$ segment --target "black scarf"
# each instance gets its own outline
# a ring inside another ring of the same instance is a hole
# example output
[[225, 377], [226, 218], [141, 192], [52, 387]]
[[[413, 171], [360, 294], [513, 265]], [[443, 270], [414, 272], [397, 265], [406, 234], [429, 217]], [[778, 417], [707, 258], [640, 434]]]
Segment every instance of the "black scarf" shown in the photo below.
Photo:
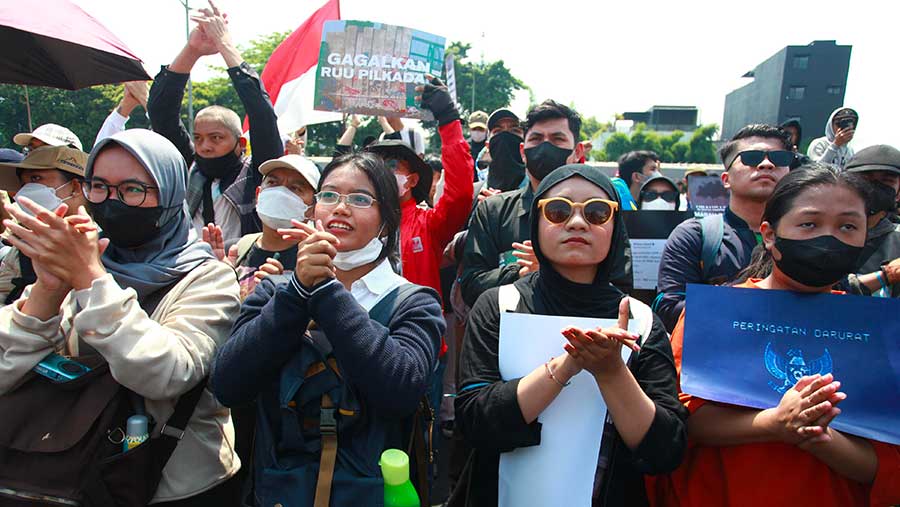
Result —
[[[538, 225], [542, 216], [537, 204], [554, 185], [573, 177], [581, 177], [596, 185], [606, 193], [606, 199], [619, 202], [617, 194], [611, 181], [601, 170], [585, 164], [569, 164], [556, 169], [543, 179], [534, 195], [531, 210], [531, 239], [540, 267], [539, 271], [516, 281], [515, 285], [522, 295], [522, 301], [531, 313], [599, 318], [617, 318], [619, 302], [625, 295], [609, 282], [612, 268], [624, 257], [627, 240], [620, 207], [613, 217], [614, 229], [608, 255], [600, 265], [593, 284], [583, 284], [570, 281], [557, 272], [541, 251], [539, 242]], [[599, 192], [597, 197], [603, 197]]]
[[220, 180], [219, 186], [222, 193], [233, 183], [243, 167], [243, 159], [232, 150], [220, 157], [206, 158], [195, 155], [195, 161], [197, 168], [205, 177], [202, 188], [202, 215], [204, 224], [215, 223], [214, 206], [211, 187], [214, 180]]

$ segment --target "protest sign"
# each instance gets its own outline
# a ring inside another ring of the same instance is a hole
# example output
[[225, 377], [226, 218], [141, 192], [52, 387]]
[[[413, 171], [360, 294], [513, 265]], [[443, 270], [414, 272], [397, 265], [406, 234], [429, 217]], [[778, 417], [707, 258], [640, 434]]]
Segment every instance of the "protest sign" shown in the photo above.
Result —
[[[541, 427], [541, 445], [520, 448], [500, 455], [498, 505], [502, 507], [534, 507], [551, 505], [590, 506], [607, 408], [594, 378], [589, 372], [583, 371], [571, 378], [571, 382], [538, 417]], [[617, 320], [536, 315], [505, 312], [501, 316], [499, 344], [499, 368], [502, 379], [507, 380], [524, 377], [543, 364], [551, 357], [560, 355], [567, 340], [561, 334], [561, 330], [569, 325], [586, 329], [617, 326]], [[629, 323], [629, 331], [636, 332], [642, 325], [632, 319]], [[626, 362], [632, 350], [622, 346], [622, 357]]]
[[825, 294], [805, 294], [783, 291], [709, 286], [689, 284], [687, 288], [683, 348], [681, 385], [684, 392], [708, 400], [761, 409], [777, 406], [783, 395], [801, 376], [832, 373], [847, 397], [839, 406], [842, 412], [830, 425], [836, 429], [858, 436], [900, 445], [900, 320], [895, 317], [900, 311], [900, 303], [897, 299]]
[[455, 71], [455, 60], [452, 54], [447, 56], [445, 62], [445, 81], [453, 103], [458, 105], [456, 80]]
[[700, 217], [712, 214], [722, 214], [727, 206], [729, 199], [729, 193], [722, 183], [720, 176], [716, 175], [705, 176], [701, 175], [692, 175], [688, 180], [688, 190], [691, 208], [694, 212], [695, 216]]
[[441, 78], [444, 65], [445, 38], [408, 28], [365, 21], [326, 21], [323, 30], [316, 79], [314, 106], [316, 110], [432, 120], [433, 116], [430, 112], [419, 108], [415, 100], [415, 87], [426, 84], [426, 73]]
[[632, 266], [634, 289], [643, 290], [657, 290], [658, 269], [661, 257], [667, 239], [671, 233], [679, 224], [693, 216], [693, 212], [677, 211], [645, 211], [628, 211], [621, 213], [628, 233], [631, 248]]

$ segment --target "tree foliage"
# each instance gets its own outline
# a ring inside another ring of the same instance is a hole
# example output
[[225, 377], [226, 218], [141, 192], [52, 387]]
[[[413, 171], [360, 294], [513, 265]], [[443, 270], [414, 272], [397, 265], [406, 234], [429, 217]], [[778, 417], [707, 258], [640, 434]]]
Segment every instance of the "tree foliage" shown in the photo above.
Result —
[[645, 124], [640, 123], [634, 127], [630, 135], [622, 133], [616, 133], [609, 137], [602, 150], [595, 150], [590, 154], [595, 160], [615, 161], [622, 155], [628, 152], [638, 150], [650, 150], [656, 152], [663, 162], [686, 163], [713, 163], [717, 161], [715, 147], [711, 139], [719, 129], [715, 124], [703, 125], [693, 133], [688, 141], [681, 140], [684, 136], [684, 132], [676, 131], [666, 135], [647, 129]]
[[[38, 87], [28, 87], [34, 127], [47, 123], [56, 123], [67, 127], [78, 135], [88, 151], [105, 118], [122, 97], [123, 87], [119, 85], [102, 85], [75, 91]], [[516, 91], [528, 88], [501, 61], [475, 62], [467, 55], [472, 45], [454, 41], [446, 52], [454, 55], [458, 98], [463, 108], [460, 114], [464, 117], [471, 112], [473, 75], [475, 82], [475, 109], [489, 112], [509, 105]], [[211, 66], [216, 75], [204, 81], [192, 81], [194, 112], [213, 104], [230, 108], [243, 118], [245, 111], [224, 68]], [[16, 133], [29, 131], [23, 86], [0, 84], [0, 147], [15, 147], [11, 139]], [[261, 36], [238, 48], [246, 62], [261, 74], [271, 54], [291, 32], [285, 31]], [[330, 156], [344, 128], [340, 121], [308, 126], [307, 154], [314, 156]], [[366, 137], [379, 135], [381, 130], [375, 118], [366, 118], [358, 130], [355, 142], [360, 145]], [[127, 126], [149, 128], [149, 122], [143, 109], [136, 108]], [[188, 117], [188, 95], [185, 91], [181, 113], [182, 121], [188, 126], [193, 119]], [[439, 136], [432, 134], [432, 153], [439, 151]], [[436, 128], [436, 124], [432, 122], [424, 125], [428, 129]]]

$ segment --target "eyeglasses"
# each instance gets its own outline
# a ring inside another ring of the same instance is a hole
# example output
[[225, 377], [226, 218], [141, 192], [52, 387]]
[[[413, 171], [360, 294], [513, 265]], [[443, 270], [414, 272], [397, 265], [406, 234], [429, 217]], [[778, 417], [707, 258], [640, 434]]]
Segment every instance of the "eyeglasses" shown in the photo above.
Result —
[[343, 200], [349, 206], [364, 209], [369, 208], [377, 201], [372, 197], [363, 193], [357, 193], [343, 194], [333, 191], [322, 191], [316, 194], [317, 203], [326, 206], [332, 206], [336, 205]]
[[133, 181], [128, 181], [115, 185], [109, 184], [99, 180], [88, 180], [83, 188], [83, 194], [89, 202], [96, 204], [102, 203], [108, 199], [111, 193], [112, 189], [115, 189], [118, 199], [128, 206], [135, 207], [139, 207], [145, 202], [147, 195], [150, 190], [158, 190], [158, 187], [148, 185], [141, 182]]
[[667, 202], [675, 202], [678, 196], [678, 191], [667, 191], [659, 192], [647, 190], [645, 191], [641, 191], [641, 196], [643, 201], [651, 201], [661, 198]]
[[789, 167], [795, 157], [794, 152], [785, 150], [774, 150], [770, 151], [758, 150], [748, 150], [739, 153], [732, 159], [726, 169], [730, 169], [734, 162], [739, 157], [743, 164], [752, 167], [757, 167], [766, 157], [774, 165], [778, 167]]
[[544, 217], [551, 223], [558, 224], [567, 222], [573, 214], [575, 209], [581, 209], [581, 212], [586, 221], [593, 225], [600, 226], [610, 221], [619, 206], [617, 202], [598, 198], [590, 199], [581, 203], [575, 203], [564, 197], [555, 197], [553, 198], [543, 199], [538, 202], [538, 208], [542, 210]]

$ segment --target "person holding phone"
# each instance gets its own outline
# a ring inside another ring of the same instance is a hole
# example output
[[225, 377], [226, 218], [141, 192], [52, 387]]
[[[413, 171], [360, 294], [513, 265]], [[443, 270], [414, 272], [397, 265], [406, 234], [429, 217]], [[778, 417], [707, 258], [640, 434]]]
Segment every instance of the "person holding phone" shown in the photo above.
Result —
[[849, 144], [854, 137], [859, 118], [858, 114], [854, 109], [842, 107], [834, 111], [830, 116], [825, 128], [825, 136], [815, 139], [809, 146], [807, 154], [814, 161], [832, 164], [842, 171], [855, 153]]

